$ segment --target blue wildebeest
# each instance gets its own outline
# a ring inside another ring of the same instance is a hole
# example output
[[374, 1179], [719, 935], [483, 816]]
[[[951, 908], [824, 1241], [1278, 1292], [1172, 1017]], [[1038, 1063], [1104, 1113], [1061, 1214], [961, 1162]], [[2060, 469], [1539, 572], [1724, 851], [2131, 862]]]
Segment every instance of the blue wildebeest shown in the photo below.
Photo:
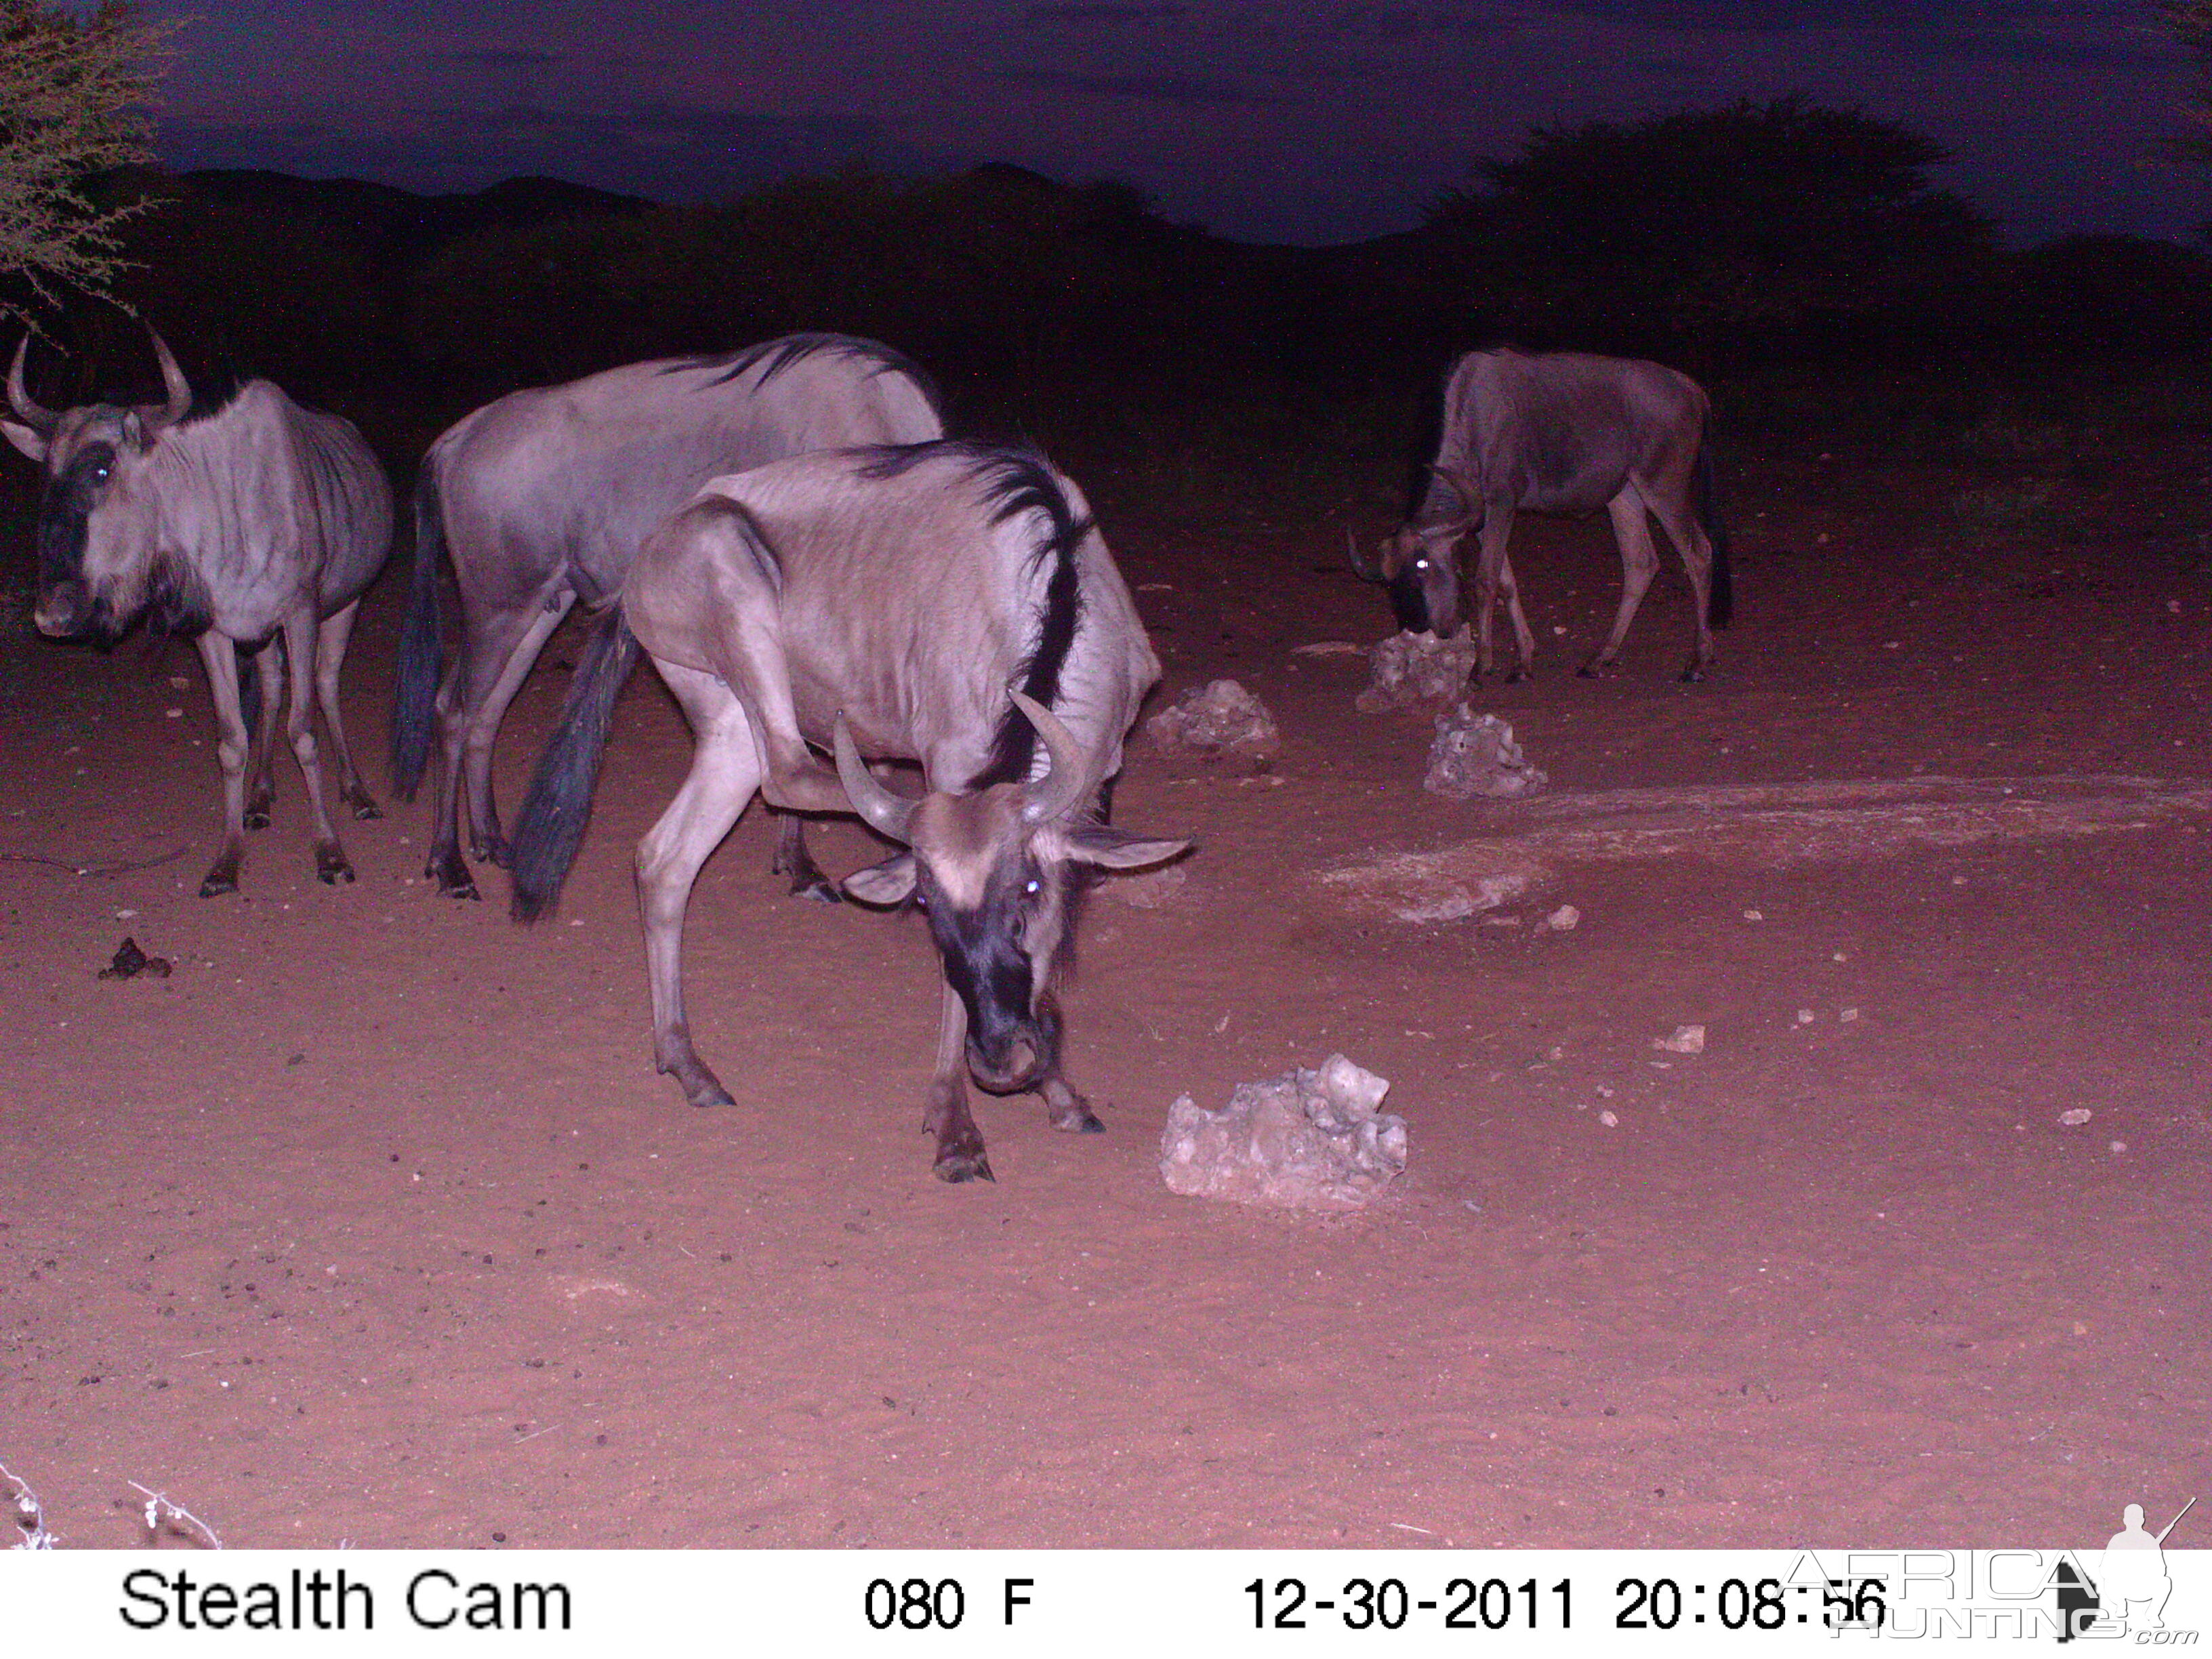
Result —
[[[471, 854], [479, 861], [507, 861], [491, 783], [492, 748], [503, 715], [544, 644], [579, 599], [593, 605], [617, 591], [641, 542], [711, 478], [817, 448], [936, 440], [945, 432], [934, 389], [922, 372], [898, 353], [870, 341], [832, 334], [799, 334], [720, 356], [698, 356], [625, 365], [566, 385], [513, 392], [463, 418], [434, 442], [421, 467], [416, 496], [416, 558], [410, 611], [403, 634], [393, 720], [393, 774], [397, 793], [411, 799], [427, 762], [434, 719], [443, 762], [435, 777], [427, 874], [454, 897], [478, 896], [459, 848], [464, 782]], [[835, 898], [805, 854], [802, 819], [786, 819], [775, 860], [796, 891]], [[438, 554], [442, 546], [452, 563], [463, 613], [458, 650], [441, 684]]]
[[1462, 620], [1458, 545], [1469, 532], [1479, 535], [1475, 609], [1479, 677], [1492, 671], [1492, 600], [1502, 592], [1519, 647], [1516, 681], [1530, 672], [1534, 646], [1506, 550], [1516, 513], [1580, 515], [1608, 507], [1623, 563], [1622, 599], [1609, 637], [1580, 672], [1593, 677], [1611, 665], [1659, 565], [1646, 517], [1656, 518], [1677, 548], [1694, 592], [1696, 647], [1683, 679], [1700, 680], [1714, 656], [1711, 627], [1727, 625], [1733, 610], [1728, 542], [1716, 509], [1706, 431], [1711, 407], [1704, 390], [1681, 373], [1655, 362], [1578, 354], [1528, 354], [1506, 349], [1462, 356], [1447, 378], [1440, 444], [1418, 507], [1383, 545], [1377, 568], [1367, 569], [1352, 552], [1358, 574], [1386, 585], [1401, 627], [1449, 637]]
[[[1038, 1091], [1056, 1128], [1096, 1131], [1100, 1122], [1062, 1077], [1054, 985], [1087, 867], [1135, 868], [1170, 859], [1188, 843], [1110, 829], [1092, 809], [1121, 763], [1123, 738], [1159, 668], [1127, 588], [1076, 488], [1032, 450], [948, 441], [802, 457], [715, 481], [645, 543], [614, 610], [592, 639], [519, 820], [514, 863], [515, 915], [529, 921], [550, 908], [580, 842], [613, 700], [642, 648], [689, 716], [697, 744], [687, 781], [635, 851], [659, 1066], [698, 1107], [732, 1100], [692, 1048], [679, 976], [682, 926], [696, 873], [758, 789], [775, 807], [852, 811], [908, 849], [846, 879], [846, 893], [872, 905], [918, 902], [926, 910], [945, 973], [940, 1039], [924, 1123], [936, 1137], [935, 1173], [951, 1182], [992, 1175], [960, 1073], [993, 1092]], [[927, 793], [918, 800], [893, 793], [868, 774], [860, 756], [919, 761]], [[834, 750], [833, 771], [808, 744]]]
[[[224, 797], [225, 845], [199, 889], [203, 897], [235, 890], [246, 829], [265, 826], [273, 797], [272, 747], [288, 665], [293, 690], [284, 728], [302, 773], [313, 827], [317, 872], [325, 884], [355, 879], [326, 810], [312, 710], [319, 699], [339, 767], [341, 796], [359, 819], [380, 816], [352, 761], [341, 720], [337, 685], [361, 596], [385, 562], [392, 534], [392, 495], [383, 469], [349, 422], [298, 404], [268, 380], [250, 380], [213, 408], [196, 409], [189, 384], [159, 336], [153, 337], [167, 400], [145, 405], [87, 404], [57, 414], [33, 402], [24, 383], [27, 336], [15, 355], [0, 432], [46, 471], [38, 526], [39, 593], [34, 622], [44, 635], [115, 640], [149, 610], [165, 627], [194, 635], [214, 696]], [[252, 798], [248, 799], [248, 730], [240, 706], [240, 652], [259, 679], [263, 710], [252, 739]]]

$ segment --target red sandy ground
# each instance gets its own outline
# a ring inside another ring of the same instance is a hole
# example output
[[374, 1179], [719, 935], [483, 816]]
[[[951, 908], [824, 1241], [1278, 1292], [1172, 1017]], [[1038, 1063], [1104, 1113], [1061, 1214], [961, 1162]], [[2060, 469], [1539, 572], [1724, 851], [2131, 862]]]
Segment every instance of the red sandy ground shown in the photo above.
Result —
[[[1227, 673], [1278, 711], [1286, 748], [1268, 777], [1133, 748], [1118, 819], [1200, 838], [1182, 894], [1157, 910], [1097, 901], [1068, 1006], [1070, 1072], [1110, 1125], [1103, 1139], [1052, 1133], [1034, 1098], [979, 1102], [998, 1184], [942, 1187], [917, 1124], [937, 1010], [936, 966], [919, 921], [790, 901], [768, 873], [770, 827], [749, 816], [700, 883], [688, 967], [698, 1039], [739, 1104], [693, 1112], [651, 1068], [628, 852], [681, 775], [688, 738], [647, 676], [622, 708], [594, 828], [559, 921], [532, 932], [422, 884], [422, 807], [345, 830], [359, 884], [316, 884], [291, 769], [235, 898], [198, 899], [217, 800], [204, 690], [188, 652], [65, 650], [8, 617], [0, 665], [0, 1459], [36, 1489], [67, 1546], [137, 1542], [136, 1481], [162, 1490], [240, 1546], [1578, 1546], [2095, 1542], [2130, 1500], [2164, 1515], [2212, 1480], [2207, 1449], [2207, 847], [2189, 828], [1777, 870], [1689, 860], [1574, 872], [1579, 928], [1361, 922], [1332, 908], [1309, 878], [1346, 859], [1447, 844], [1498, 819], [1422, 793], [1426, 717], [1354, 714], [1361, 659], [1292, 656], [1295, 645], [1383, 633], [1381, 599], [1340, 573], [1334, 525], [1214, 529], [1119, 500], [1110, 477], [1091, 485], [1169, 668], [1164, 696]], [[1658, 586], [1613, 681], [1571, 674], [1610, 617], [1617, 568], [1604, 525], [1526, 526], [1516, 556], [1543, 648], [1538, 680], [1486, 695], [1560, 790], [1778, 780], [2106, 772], [2205, 778], [2211, 593], [2185, 522], [2209, 457], [2166, 445], [2061, 495], [2072, 530], [1978, 540], [1945, 507], [1965, 476], [1797, 456], [1746, 466], [1733, 483], [1741, 614], [1709, 684], [1674, 684], [1690, 629], [1680, 574]], [[1352, 1221], [1323, 1222], [1170, 1196], [1155, 1167], [1165, 1111], [1340, 1050], [1392, 1079], [1413, 1161], [1391, 1197]], [[400, 582], [383, 583], [347, 674], [357, 738], [380, 762]], [[508, 808], [565, 685], [563, 636], [519, 702], [501, 757]], [[124, 934], [179, 964], [169, 980], [95, 980]], [[861, 830], [833, 825], [816, 845], [837, 872], [878, 856]], [[1680, 1023], [1708, 1027], [1701, 1056], [1651, 1048]], [[144, 859], [173, 860], [108, 878], [58, 869]]]

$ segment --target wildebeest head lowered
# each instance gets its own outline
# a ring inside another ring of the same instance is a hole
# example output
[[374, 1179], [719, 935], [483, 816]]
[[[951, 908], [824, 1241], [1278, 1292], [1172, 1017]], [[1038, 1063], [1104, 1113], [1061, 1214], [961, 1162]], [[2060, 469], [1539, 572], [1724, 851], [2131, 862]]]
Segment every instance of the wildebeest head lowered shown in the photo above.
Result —
[[[942, 961], [939, 1042], [923, 1113], [941, 1180], [988, 1178], [992, 1170], [966, 1097], [969, 1079], [996, 1092], [1035, 1091], [1055, 1129], [1087, 1133], [1103, 1125], [1065, 1077], [1053, 993], [1087, 866], [1137, 867], [1176, 855], [1183, 841], [1131, 836], [1097, 822], [1139, 704], [1161, 672], [1133, 599], [1075, 483], [1028, 447], [943, 441], [814, 452], [715, 479], [646, 540], [580, 665], [515, 829], [514, 915], [526, 922], [548, 914], [579, 848], [620, 685], [642, 652], [681, 703], [696, 737], [691, 773], [635, 854], [658, 1066], [696, 1107], [728, 1105], [734, 1098], [697, 1053], [685, 1009], [681, 957], [685, 912], [700, 866], [757, 793], [792, 811], [857, 811], [907, 849], [843, 884], [860, 902], [924, 906]], [[917, 800], [891, 793], [866, 772], [860, 757], [919, 763], [927, 793]]]
[[[1695, 650], [1683, 678], [1700, 679], [1714, 657], [1711, 629], [1727, 624], [1733, 609], [1728, 541], [1717, 512], [1706, 431], [1711, 403], [1694, 380], [1660, 363], [1571, 353], [1531, 354], [1506, 349], [1465, 354], [1447, 377], [1438, 447], [1420, 498], [1404, 524], [1384, 544], [1378, 569], [1354, 568], [1387, 586], [1401, 628], [1449, 636], [1466, 617], [1475, 623], [1478, 678], [1491, 672], [1492, 600], [1503, 597], [1518, 647], [1517, 680], [1530, 673], [1534, 646], [1506, 548], [1517, 513], [1577, 516], [1608, 511], [1624, 566], [1621, 601], [1609, 636], [1581, 672], [1594, 675], [1611, 666], [1659, 564], [1648, 520], [1656, 519], [1679, 550], [1693, 594]], [[1458, 547], [1470, 532], [1480, 537], [1473, 605], [1462, 603]]]
[[187, 415], [193, 398], [184, 376], [160, 336], [152, 337], [167, 395], [161, 404], [127, 406], [97, 402], [57, 414], [33, 400], [24, 381], [27, 334], [15, 356], [6, 386], [10, 418], [0, 419], [0, 433], [44, 470], [46, 480], [37, 525], [38, 595], [34, 619], [40, 631], [52, 636], [117, 638], [151, 605], [165, 624], [195, 633], [208, 623], [206, 599], [191, 570], [164, 555], [146, 471], [161, 433]]
[[966, 1060], [977, 1084], [997, 1093], [1029, 1090], [1057, 1068], [1060, 1022], [1050, 993], [1069, 933], [1070, 908], [1087, 866], [1129, 870], [1162, 862], [1185, 850], [1187, 839], [1147, 837], [1087, 820], [1103, 778], [1093, 775], [1081, 744], [1058, 718], [1017, 689], [1012, 696], [1043, 741], [1052, 765], [1047, 775], [1027, 783], [994, 785], [972, 793], [933, 793], [916, 800], [898, 796], [877, 781], [863, 764], [841, 715], [835, 733], [839, 778], [854, 807], [878, 831], [911, 849], [846, 879], [845, 891], [863, 902], [887, 907], [914, 897], [927, 915], [949, 985], [968, 1011]]
[[1385, 587], [1399, 626], [1408, 632], [1431, 632], [1441, 640], [1456, 634], [1462, 620], [1459, 550], [1462, 538], [1482, 529], [1485, 511], [1480, 490], [1465, 479], [1441, 467], [1431, 469], [1431, 483], [1419, 510], [1382, 542], [1376, 564], [1370, 568], [1361, 561], [1356, 540], [1347, 532], [1349, 556], [1355, 574]]

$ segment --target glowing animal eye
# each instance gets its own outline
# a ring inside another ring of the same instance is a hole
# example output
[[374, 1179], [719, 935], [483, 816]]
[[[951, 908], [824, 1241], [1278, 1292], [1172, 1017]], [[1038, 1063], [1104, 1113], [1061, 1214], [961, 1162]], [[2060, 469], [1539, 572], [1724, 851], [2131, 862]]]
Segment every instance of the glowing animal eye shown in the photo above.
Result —
[[1429, 567], [1429, 561], [1424, 557], [1417, 559], [1414, 562], [1414, 568], [1418, 570], [1426, 570]]
[[1024, 890], [1025, 893], [1034, 895], [1041, 890], [1041, 884], [1038, 880], [1031, 879], [1026, 883]]
[[94, 476], [96, 481], [105, 481], [110, 477], [111, 469], [104, 465], [97, 467], [94, 471]]

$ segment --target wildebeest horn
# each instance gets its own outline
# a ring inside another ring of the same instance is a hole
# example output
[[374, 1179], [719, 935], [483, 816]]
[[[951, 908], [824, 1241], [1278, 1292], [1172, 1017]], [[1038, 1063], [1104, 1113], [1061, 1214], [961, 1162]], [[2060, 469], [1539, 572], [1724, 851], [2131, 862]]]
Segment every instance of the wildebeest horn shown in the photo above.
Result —
[[1431, 464], [1429, 470], [1449, 487], [1461, 501], [1462, 520], [1472, 520], [1483, 504], [1481, 490], [1461, 471], [1440, 464]]
[[1379, 573], [1363, 561], [1358, 549], [1356, 533], [1348, 521], [1346, 526], [1348, 558], [1351, 568], [1361, 580], [1376, 582], [1382, 580]]
[[1024, 817], [1032, 823], [1047, 823], [1057, 818], [1074, 817], [1092, 798], [1101, 780], [1093, 775], [1089, 761], [1075, 735], [1049, 710], [1017, 689], [1011, 691], [1012, 699], [1042, 738], [1051, 760], [1051, 771], [1030, 795], [1023, 810]]
[[835, 756], [841, 781], [853, 806], [870, 825], [902, 845], [907, 844], [907, 827], [915, 803], [884, 788], [866, 769], [853, 743], [848, 726], [841, 711], [836, 717], [834, 738]]
[[188, 382], [164, 341], [149, 325], [149, 331], [161, 368], [167, 398], [166, 407], [152, 423], [158, 428], [171, 425], [182, 419], [190, 410], [193, 399]]
[[31, 335], [26, 332], [14, 357], [8, 380], [8, 398], [12, 410], [25, 423], [41, 434], [51, 433], [58, 423], [59, 416], [37, 403], [28, 394], [25, 377], [25, 367]]

